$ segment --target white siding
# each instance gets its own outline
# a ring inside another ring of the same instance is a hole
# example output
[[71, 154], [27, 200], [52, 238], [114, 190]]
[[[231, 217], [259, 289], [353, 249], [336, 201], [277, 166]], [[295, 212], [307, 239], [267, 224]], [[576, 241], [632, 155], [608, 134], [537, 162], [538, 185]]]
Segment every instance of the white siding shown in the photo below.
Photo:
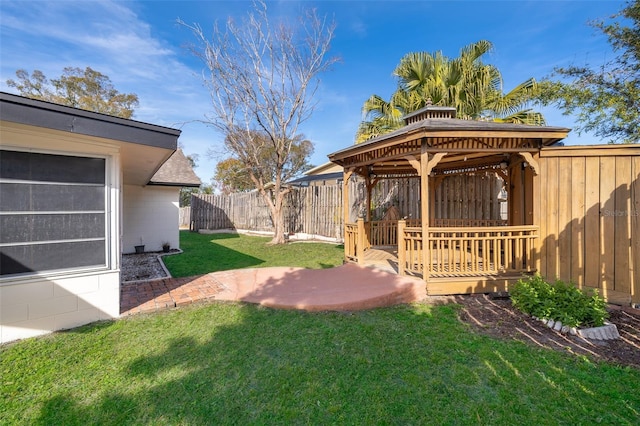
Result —
[[123, 253], [134, 253], [136, 245], [145, 244], [145, 251], [162, 251], [162, 242], [169, 242], [172, 248], [179, 248], [179, 188], [173, 187], [124, 185], [123, 196], [123, 228], [122, 241]]

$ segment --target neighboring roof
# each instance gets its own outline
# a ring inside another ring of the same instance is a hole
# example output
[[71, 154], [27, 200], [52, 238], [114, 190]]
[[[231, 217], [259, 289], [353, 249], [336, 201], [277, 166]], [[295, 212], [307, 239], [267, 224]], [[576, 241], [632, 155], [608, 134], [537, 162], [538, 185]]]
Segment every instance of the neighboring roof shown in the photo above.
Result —
[[310, 175], [303, 177], [287, 182], [287, 184], [294, 185], [300, 185], [311, 182], [323, 180], [335, 180], [342, 179], [344, 175], [343, 172], [335, 172], [333, 173], [328, 173], [316, 175]]
[[0, 91], [0, 120], [7, 127], [26, 125], [76, 135], [106, 139], [117, 145], [119, 149], [124, 184], [146, 185], [162, 165], [177, 148], [178, 138], [181, 132], [180, 130], [70, 107], [11, 94]]
[[178, 149], [160, 168], [150, 180], [149, 185], [175, 186], [186, 187], [199, 187], [202, 182], [193, 170], [191, 163], [183, 153], [181, 149]]
[[319, 165], [303, 173], [308, 176], [316, 175], [320, 175], [330, 173], [335, 173], [343, 171], [343, 167], [331, 162], [327, 162], [321, 165]]

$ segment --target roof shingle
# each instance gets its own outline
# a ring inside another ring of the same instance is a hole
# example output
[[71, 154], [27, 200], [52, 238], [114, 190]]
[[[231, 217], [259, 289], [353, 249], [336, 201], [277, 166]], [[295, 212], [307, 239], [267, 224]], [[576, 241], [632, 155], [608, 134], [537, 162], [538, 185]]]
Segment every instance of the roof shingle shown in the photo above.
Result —
[[174, 186], [187, 187], [199, 187], [202, 183], [198, 176], [195, 173], [190, 162], [179, 148], [172, 155], [158, 170], [149, 182], [150, 185]]

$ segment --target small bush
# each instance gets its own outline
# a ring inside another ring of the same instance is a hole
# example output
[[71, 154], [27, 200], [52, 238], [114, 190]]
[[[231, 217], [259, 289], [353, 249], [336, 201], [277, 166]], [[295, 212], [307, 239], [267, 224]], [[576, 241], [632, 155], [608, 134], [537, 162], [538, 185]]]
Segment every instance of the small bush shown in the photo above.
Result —
[[536, 317], [558, 321], [570, 327], [585, 326], [589, 327], [603, 325], [608, 316], [604, 299], [600, 297], [597, 291], [585, 292], [571, 284], [558, 280], [554, 284], [550, 284], [541, 277], [537, 275], [525, 280], [521, 279], [510, 288], [511, 299], [515, 307], [523, 312]]

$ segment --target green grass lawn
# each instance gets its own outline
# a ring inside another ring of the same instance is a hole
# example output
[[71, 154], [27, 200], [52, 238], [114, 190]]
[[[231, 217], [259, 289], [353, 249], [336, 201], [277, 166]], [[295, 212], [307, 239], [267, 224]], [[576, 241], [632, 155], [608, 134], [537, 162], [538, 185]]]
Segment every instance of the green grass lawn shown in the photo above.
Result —
[[511, 341], [502, 341], [476, 334], [457, 319], [457, 305], [431, 306], [418, 304], [350, 313], [311, 313], [269, 309], [252, 305], [213, 303], [90, 325], [68, 331], [0, 347], [0, 424], [56, 425], [123, 424], [458, 424], [636, 424], [640, 415], [640, 370], [615, 366]]
[[267, 245], [271, 238], [232, 234], [211, 234], [207, 235], [181, 231], [180, 236], [180, 244], [184, 253], [176, 255], [163, 257], [163, 261], [174, 277], [180, 277], [198, 275], [216, 271], [255, 267], [287, 266], [317, 269], [334, 267], [342, 264], [344, 253], [343, 246], [339, 245], [323, 243], [291, 243], [283, 245]]

